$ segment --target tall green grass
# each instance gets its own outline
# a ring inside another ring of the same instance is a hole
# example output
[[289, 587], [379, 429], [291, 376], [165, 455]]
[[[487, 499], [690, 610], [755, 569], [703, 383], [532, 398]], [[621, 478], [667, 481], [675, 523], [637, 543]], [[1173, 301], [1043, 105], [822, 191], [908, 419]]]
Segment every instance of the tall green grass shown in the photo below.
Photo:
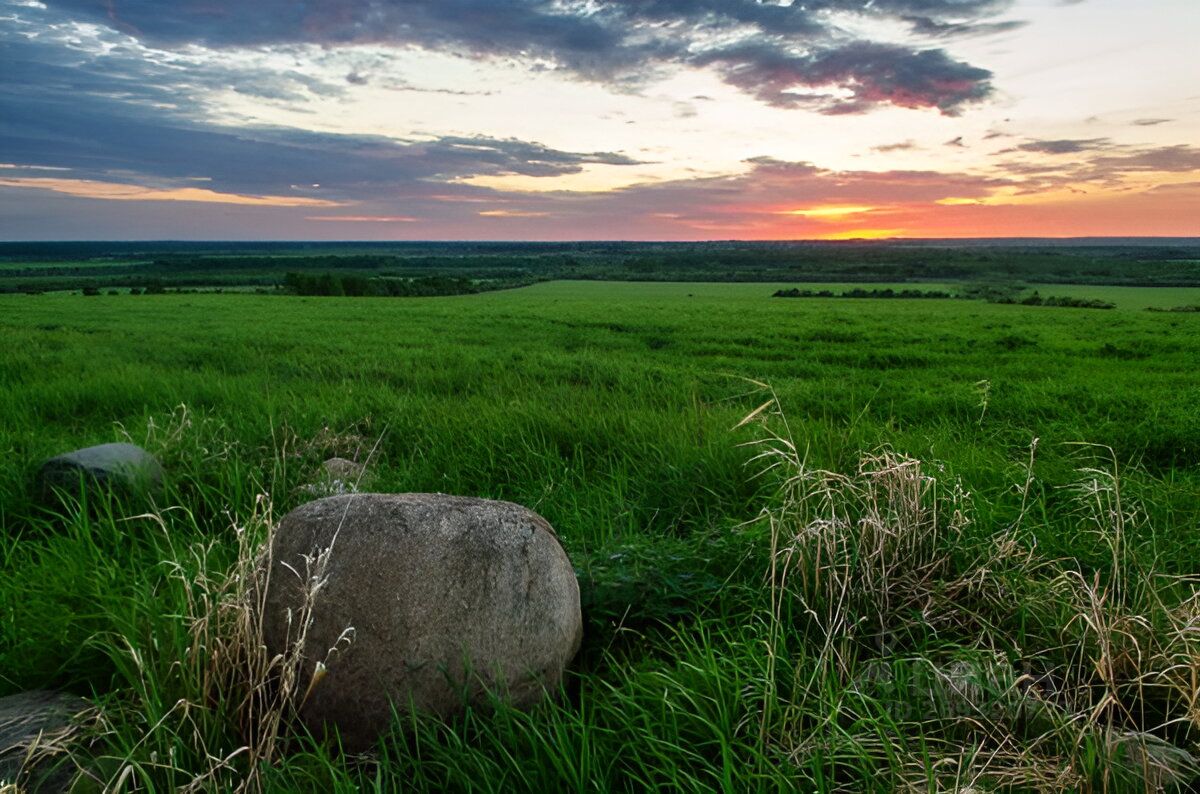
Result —
[[[227, 789], [247, 780], [273, 790], [951, 790], [967, 788], [1145, 790], [1147, 741], [1193, 747], [1190, 671], [1193, 538], [1200, 512], [1198, 385], [1188, 365], [1200, 357], [1200, 325], [1189, 317], [961, 304], [773, 302], [750, 291], [605, 284], [546, 285], [506, 294], [398, 302], [235, 296], [2, 298], [0, 425], [0, 694], [38, 686], [64, 687], [95, 699], [104, 721], [76, 755], [98, 780], [126, 790]], [[328, 455], [364, 458], [372, 448], [377, 489], [452, 492], [511, 499], [537, 509], [558, 529], [581, 578], [587, 639], [561, 697], [526, 714], [498, 706], [445, 723], [405, 716], [372, 758], [348, 759], [306, 737], [287, 733], [251, 775], [243, 712], [232, 697], [213, 698], [212, 660], [196, 642], [239, 561], [239, 542], [261, 541], [274, 516], [309, 498], [301, 488]], [[105, 502], [50, 512], [32, 503], [31, 477], [39, 459], [66, 449], [128, 436], [162, 456], [171, 481], [155, 505], [133, 517]], [[870, 473], [920, 459], [915, 521], [870, 485]], [[789, 438], [793, 458], [765, 475], [746, 441]], [[809, 532], [836, 518], [854, 526], [873, 510], [882, 535]], [[741, 428], [738, 422], [767, 399], [745, 377], [772, 383], [779, 399]], [[1110, 447], [1101, 457], [1066, 443], [1082, 439]], [[863, 453], [886, 448], [892, 464], [874, 468]]]

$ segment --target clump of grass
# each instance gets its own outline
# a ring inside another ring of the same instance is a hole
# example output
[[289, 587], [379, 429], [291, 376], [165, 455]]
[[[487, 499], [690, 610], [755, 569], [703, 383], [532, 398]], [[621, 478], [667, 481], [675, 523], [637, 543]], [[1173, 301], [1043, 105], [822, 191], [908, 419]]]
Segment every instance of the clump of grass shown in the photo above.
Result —
[[1045, 559], [1021, 539], [1037, 444], [1032, 444], [1018, 522], [1000, 529], [981, 547], [966, 541], [963, 531], [970, 523], [970, 497], [958, 482], [943, 483], [921, 462], [887, 449], [864, 455], [853, 473], [843, 474], [809, 467], [774, 394], [741, 423], [757, 422], [763, 431], [750, 443], [763, 474], [779, 477], [779, 499], [762, 515], [769, 528], [770, 672], [762, 706], [762, 741], [782, 744], [798, 765], [818, 767], [833, 782], [873, 769], [895, 789], [930, 790], [1006, 787], [1041, 790], [1157, 791], [1187, 783], [1200, 773], [1200, 763], [1185, 749], [1194, 745], [1200, 725], [1200, 593], [1196, 580], [1163, 578], [1128, 537], [1146, 535], [1143, 512], [1123, 494], [1115, 455], [1107, 449], [1107, 465], [1084, 465], [1069, 492], [1083, 529], [1096, 533], [1110, 553], [1110, 570], [1085, 572], [1074, 559]]
[[[303, 570], [283, 566], [300, 580], [301, 604], [289, 611], [283, 649], [269, 650], [265, 641], [266, 593], [275, 569], [270, 555], [276, 525], [269, 496], [260, 492], [247, 519], [233, 522], [232, 543], [228, 537], [193, 543], [162, 563], [167, 574], [154, 596], [180, 611], [148, 644], [135, 636], [101, 636], [93, 639], [111, 655], [128, 688], [109, 705], [114, 725], [89, 739], [100, 748], [88, 773], [110, 790], [163, 786], [182, 791], [218, 790], [261, 791], [264, 771], [295, 750], [306, 735], [297, 718], [301, 706], [325, 675], [325, 660], [313, 660], [304, 652], [314, 608], [324, 585], [334, 544], [305, 556]], [[172, 455], [194, 429], [190, 413], [182, 406], [165, 425], [148, 424], [147, 443]], [[137, 517], [151, 522], [169, 539], [179, 507]], [[352, 641], [353, 629], [348, 627], [328, 653], [333, 654]]]
[[1081, 531], [1093, 532], [1110, 554], [1109, 571], [1084, 571], [1075, 561], [1060, 561], [1060, 571], [1052, 584], [1068, 618], [1059, 626], [1064, 649], [1071, 649], [1063, 669], [1068, 684], [1063, 693], [1064, 707], [1088, 727], [1099, 759], [1091, 776], [1109, 789], [1124, 776], [1141, 773], [1148, 790], [1175, 781], [1193, 779], [1200, 771], [1200, 762], [1179, 747], [1194, 747], [1200, 734], [1200, 712], [1196, 708], [1200, 692], [1200, 579], [1166, 576], [1158, 571], [1156, 549], [1134, 540], [1149, 535], [1145, 509], [1125, 493], [1118, 460], [1110, 448], [1086, 444], [1096, 460], [1079, 468], [1079, 480], [1071, 487]]
[[811, 620], [826, 651], [844, 668], [846, 644], [868, 639], [879, 647], [886, 646], [904, 614], [923, 611], [936, 582], [946, 577], [950, 560], [945, 550], [954, 546], [969, 521], [967, 495], [958, 483], [948, 490], [934, 477], [926, 473], [921, 462], [887, 449], [860, 457], [856, 471], [844, 474], [808, 466], [806, 453], [793, 438], [777, 398], [773, 397], [740, 424], [760, 419], [764, 434], [746, 444], [756, 451], [749, 464], [761, 464], [760, 477], [776, 472], [781, 478], [779, 502], [762, 513], [770, 529], [771, 567], [769, 579], [773, 594], [773, 619], [780, 622], [785, 616], [784, 598], [793, 599], [800, 615]]
[[161, 595], [165, 602], [180, 604], [176, 635], [159, 637], [147, 646], [130, 637], [100, 638], [115, 653], [126, 651], [118, 665], [129, 688], [108, 705], [116, 726], [101, 735], [93, 773], [109, 791], [166, 786], [179, 790], [259, 791], [263, 766], [277, 762], [292, 744], [293, 717], [320, 674], [304, 677], [301, 653], [313, 602], [320, 588], [324, 560], [314, 559], [306, 583], [307, 598], [294, 619], [296, 641], [273, 655], [263, 643], [263, 596], [271, 567], [261, 551], [269, 548], [274, 525], [268, 500], [262, 498], [250, 518], [234, 528], [236, 552], [232, 566], [224, 567], [214, 542], [192, 545], [179, 560], [168, 561]]

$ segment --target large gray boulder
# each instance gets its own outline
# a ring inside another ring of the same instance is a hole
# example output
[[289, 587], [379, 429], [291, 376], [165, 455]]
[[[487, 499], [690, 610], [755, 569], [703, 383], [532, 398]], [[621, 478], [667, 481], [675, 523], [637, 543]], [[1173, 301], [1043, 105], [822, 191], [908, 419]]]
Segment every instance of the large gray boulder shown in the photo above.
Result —
[[[347, 750], [366, 750], [389, 725], [394, 711], [413, 709], [449, 716], [468, 703], [486, 703], [489, 692], [522, 707], [533, 704], [557, 686], [582, 637], [579, 589], [572, 565], [549, 524], [534, 512], [512, 503], [434, 494], [347, 494], [323, 498], [296, 509], [282, 519], [269, 552], [270, 575], [265, 597], [264, 638], [269, 651], [279, 654], [295, 644], [307, 585], [304, 579], [318, 573], [312, 561], [329, 548], [303, 651], [302, 681], [309, 681], [318, 662], [327, 664], [327, 671], [302, 705], [301, 718], [316, 733], [326, 724], [336, 725]], [[350, 627], [354, 638], [348, 646], [338, 641]]]
[[52, 750], [73, 732], [76, 717], [90, 708], [88, 701], [76, 696], [54, 691], [31, 691], [0, 698], [0, 791], [7, 785], [19, 785], [21, 790], [33, 792], [55, 792], [67, 790], [74, 775], [69, 763], [54, 763]]
[[77, 450], [54, 457], [43, 463], [38, 474], [38, 482], [43, 498], [51, 499], [57, 489], [69, 494], [78, 494], [81, 482], [85, 485], [98, 485], [105, 489], [127, 494], [143, 494], [160, 487], [163, 477], [162, 469], [155, 457], [137, 445], [126, 443], [109, 443]]

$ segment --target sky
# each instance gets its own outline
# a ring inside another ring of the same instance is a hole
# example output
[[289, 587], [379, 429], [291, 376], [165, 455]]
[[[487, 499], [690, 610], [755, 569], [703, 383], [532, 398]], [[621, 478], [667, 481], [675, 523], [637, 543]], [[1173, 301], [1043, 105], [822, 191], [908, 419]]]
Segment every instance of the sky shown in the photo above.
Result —
[[529, 0], [0, 0], [0, 239], [439, 240], [546, 240], [873, 239], [896, 237], [1200, 236], [1200, 0], [1172, 0]]

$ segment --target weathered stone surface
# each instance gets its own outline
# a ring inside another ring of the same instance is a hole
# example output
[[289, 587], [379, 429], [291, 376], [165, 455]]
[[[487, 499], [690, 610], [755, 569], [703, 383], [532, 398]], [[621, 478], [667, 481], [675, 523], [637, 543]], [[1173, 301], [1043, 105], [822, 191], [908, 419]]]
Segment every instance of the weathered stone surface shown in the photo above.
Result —
[[1108, 735], [1109, 749], [1114, 762], [1132, 773], [1132, 777], [1145, 783], [1145, 791], [1196, 790], [1190, 786], [1200, 774], [1200, 760], [1184, 749], [1175, 746], [1158, 737], [1148, 733], [1111, 731]]
[[348, 750], [366, 749], [390, 723], [393, 710], [413, 708], [449, 716], [468, 702], [484, 702], [488, 690], [518, 705], [532, 704], [557, 685], [564, 669], [579, 647], [582, 631], [578, 584], [571, 564], [548, 523], [532, 511], [511, 503], [434, 494], [351, 494], [320, 499], [290, 512], [281, 522], [272, 546], [270, 579], [266, 594], [265, 641], [272, 652], [282, 652], [289, 644], [289, 609], [294, 616], [303, 600], [303, 583], [287, 566], [305, 575], [306, 557], [332, 545], [305, 646], [305, 681], [348, 626], [353, 628], [353, 642], [327, 659], [328, 671], [303, 705], [301, 716], [313, 730], [335, 723]]
[[857, 691], [890, 705], [892, 716], [898, 720], [985, 718], [990, 721], [1011, 723], [1018, 721], [1044, 723], [1051, 715], [1053, 705], [1044, 700], [1041, 692], [1026, 684], [1020, 684], [1012, 666], [1002, 655], [980, 651], [949, 659], [906, 657], [869, 660], [859, 669], [853, 682]]
[[321, 466], [321, 476], [326, 479], [353, 483], [365, 476], [365, 468], [363, 464], [342, 457], [333, 457], [323, 462]]
[[42, 464], [38, 478], [43, 497], [50, 498], [56, 488], [71, 494], [77, 492], [82, 480], [126, 493], [142, 493], [161, 486], [163, 474], [160, 464], [152, 455], [140, 447], [127, 443], [111, 443], [81, 449], [51, 458]]
[[[89, 708], [90, 704], [77, 696], [51, 691], [31, 691], [0, 698], [0, 789], [6, 784], [19, 784], [25, 791], [54, 792], [67, 790], [72, 776], [70, 769], [44, 759], [38, 764], [37, 748], [57, 739], [72, 726], [74, 717]], [[26, 764], [32, 746], [34, 763]]]

